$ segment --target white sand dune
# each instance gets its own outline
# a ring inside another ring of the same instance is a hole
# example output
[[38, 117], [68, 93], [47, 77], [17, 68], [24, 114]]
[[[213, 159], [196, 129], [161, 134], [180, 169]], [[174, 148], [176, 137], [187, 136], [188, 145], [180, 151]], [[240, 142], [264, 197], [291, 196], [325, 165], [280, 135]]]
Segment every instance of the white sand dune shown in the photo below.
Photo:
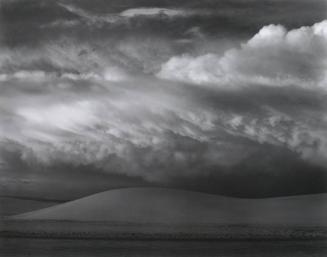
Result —
[[223, 224], [248, 224], [281, 225], [322, 226], [327, 225], [327, 194], [308, 195], [260, 199], [243, 199], [220, 196], [188, 191], [158, 188], [129, 188], [127, 189], [118, 189], [96, 194], [70, 202], [39, 210], [14, 216], [13, 219], [26, 220], [91, 221], [125, 222], [140, 223], [156, 223], [179, 224], [191, 223], [196, 224], [208, 223]]

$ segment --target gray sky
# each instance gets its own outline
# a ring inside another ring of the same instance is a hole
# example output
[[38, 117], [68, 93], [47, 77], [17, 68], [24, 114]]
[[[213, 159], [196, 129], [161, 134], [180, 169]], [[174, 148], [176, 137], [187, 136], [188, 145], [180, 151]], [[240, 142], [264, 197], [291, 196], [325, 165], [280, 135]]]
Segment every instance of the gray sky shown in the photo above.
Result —
[[327, 95], [327, 36], [326, 1], [317, 0], [223, 1], [104, 1], [71, 1], [12, 0], [1, 2], [0, 29], [0, 194], [68, 199], [116, 187], [151, 185], [175, 187], [245, 197], [256, 197], [305, 193], [325, 192], [327, 187]]

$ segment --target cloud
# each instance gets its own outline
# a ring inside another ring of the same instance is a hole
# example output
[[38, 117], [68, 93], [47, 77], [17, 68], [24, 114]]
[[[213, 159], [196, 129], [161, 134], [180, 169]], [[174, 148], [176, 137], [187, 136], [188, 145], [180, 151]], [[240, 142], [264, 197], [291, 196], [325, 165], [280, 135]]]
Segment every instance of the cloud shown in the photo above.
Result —
[[[325, 123], [321, 121], [323, 110], [315, 110], [310, 121], [306, 119], [307, 109], [298, 103], [296, 115], [275, 110], [278, 103], [266, 107], [252, 99], [246, 99], [247, 104], [255, 104], [256, 111], [232, 109], [245, 96], [239, 91], [236, 96], [224, 95], [226, 103], [216, 107], [209, 103], [193, 100], [199, 97], [197, 92], [192, 92], [187, 86], [182, 92], [167, 90], [167, 84], [154, 89], [148, 86], [161, 81], [141, 79], [132, 81], [139, 87], [133, 87], [129, 83], [105, 88], [101, 91], [69, 94], [64, 95], [60, 88], [48, 94], [31, 97], [16, 95], [16, 103], [12, 101], [3, 102], [1, 107], [7, 109], [8, 117], [2, 112], [4, 126], [0, 132], [3, 138], [14, 141], [23, 146], [23, 161], [37, 166], [46, 167], [50, 172], [55, 165], [89, 165], [109, 174], [121, 174], [134, 177], [139, 177], [155, 183], [171, 182], [176, 178], [186, 177], [191, 178], [224, 172], [243, 163], [255, 153], [263, 151], [269, 156], [271, 147], [283, 149], [296, 154], [296, 158], [306, 162], [327, 167], [326, 159], [327, 136], [324, 130]], [[211, 91], [211, 96], [218, 101], [220, 92]]]
[[[289, 28], [293, 28], [297, 26], [312, 24], [325, 18], [326, 14], [326, 1], [322, 0], [302, 1], [287, 0], [281, 1], [267, 0], [267, 4], [263, 5], [258, 1], [253, 1], [246, 6], [243, 0], [236, 0], [232, 2], [210, 1], [166, 1], [158, 3], [128, 1], [123, 5], [118, 1], [106, 2], [102, 0], [90, 3], [86, 1], [57, 1], [45, 2], [41, 0], [29, 1], [22, 0], [20, 1], [4, 1], [2, 8], [0, 40], [6, 45], [13, 46], [21, 45], [35, 47], [49, 41], [56, 40], [60, 37], [77, 38], [87, 41], [98, 38], [117, 38], [127, 35], [140, 35], [153, 38], [157, 36], [173, 38], [178, 40], [184, 32], [193, 27], [200, 27], [203, 34], [214, 38], [247, 38], [266, 24], [282, 24]], [[177, 15], [173, 16], [163, 15], [140, 15], [129, 17], [119, 15], [127, 10], [152, 9], [151, 8], [169, 10], [169, 14], [176, 10], [188, 15]], [[40, 14], [35, 17], [35, 13]], [[294, 9], [298, 10], [295, 14]]]
[[60, 27], [69, 28], [80, 25], [80, 21], [76, 20], [63, 20], [57, 19], [59, 20], [56, 20], [47, 24], [42, 25], [39, 27], [43, 28], [48, 29], [46, 28]]
[[127, 17], [146, 16], [158, 16], [158, 15], [171, 17], [178, 16], [186, 16], [194, 14], [194, 12], [182, 10], [180, 9], [171, 9], [165, 8], [151, 7], [153, 8], [148, 7], [144, 8], [134, 8], [125, 10], [120, 13], [120, 16]]
[[118, 51], [107, 49], [101, 46], [96, 46], [89, 44], [82, 44], [73, 40], [69, 41], [65, 39], [61, 39], [45, 44], [36, 50], [23, 47], [12, 49], [4, 47], [0, 47], [0, 81], [22, 80], [40, 82], [53, 80], [57, 78], [63, 78], [73, 80], [81, 80], [110, 81], [115, 82], [129, 80], [129, 70], [128, 63], [126, 66], [123, 64], [128, 62], [128, 57], [118, 53]]
[[[182, 6], [167, 2], [159, 8], [150, 8], [134, 5], [127, 6], [103, 4], [103, 9], [86, 0], [73, 4], [54, 4], [61, 12], [42, 23], [27, 13], [25, 18], [7, 15], [7, 25], [20, 44], [14, 45], [6, 34], [7, 44], [0, 44], [0, 172], [29, 176], [55, 177], [64, 172], [68, 178], [67, 187], [81, 168], [84, 179], [101, 174], [110, 181], [113, 176], [136, 178], [154, 185], [182, 187], [221, 193], [262, 192], [269, 188], [268, 195], [276, 193], [279, 182], [284, 186], [279, 192], [312, 192], [321, 186], [327, 165], [326, 100], [324, 85], [326, 65], [326, 21], [308, 27], [286, 30], [295, 22], [288, 17], [285, 25], [266, 25], [252, 37], [247, 35], [267, 20], [264, 14], [246, 19], [244, 15], [235, 15], [234, 9], [223, 3], [212, 3], [212, 10], [221, 10], [218, 14], [204, 15], [201, 3], [189, 3]], [[23, 41], [27, 35], [39, 43], [30, 45]], [[43, 3], [43, 7], [53, 11], [49, 3]], [[283, 181], [295, 186], [290, 191]], [[30, 5], [29, 1], [24, 1], [24, 11]], [[314, 185], [307, 189], [306, 182]], [[233, 20], [232, 24], [220, 21]], [[44, 33], [34, 33], [36, 28]], [[35, 4], [27, 10], [35, 10]], [[308, 24], [308, 18], [300, 24]], [[250, 10], [242, 8], [241, 13]], [[16, 147], [8, 150], [13, 143]], [[237, 35], [231, 40], [229, 35]], [[283, 20], [275, 17], [278, 22]]]
[[93, 107], [92, 103], [85, 101], [79, 101], [75, 103], [65, 104], [59, 104], [47, 106], [41, 109], [37, 108], [20, 108], [17, 110], [17, 114], [24, 118], [29, 123], [44, 127], [54, 127], [59, 129], [72, 130], [72, 131], [85, 126], [91, 126], [95, 119], [92, 114]]
[[8, 73], [10, 74], [4, 73], [0, 74], [0, 81], [5, 81], [15, 79], [20, 80], [41, 81], [45, 80], [47, 75], [45, 72], [41, 71], [29, 71], [21, 70], [12, 74]]
[[114, 23], [119, 22], [121, 21], [120, 17], [114, 14], [102, 15], [97, 14], [93, 14], [83, 9], [76, 6], [67, 4], [59, 3], [59, 6], [72, 13], [75, 14], [84, 20], [85, 22], [90, 24], [90, 25], [98, 23], [100, 24], [103, 23]]
[[[211, 13], [207, 11], [203, 11], [176, 9], [171, 8], [149, 7], [140, 7], [127, 9], [118, 13], [109, 13], [105, 14], [93, 13], [87, 11], [82, 8], [73, 5], [65, 4], [60, 3], [60, 6], [71, 13], [75, 14], [81, 18], [90, 25], [98, 24], [100, 25], [105, 23], [112, 24], [122, 24], [127, 22], [131, 19], [141, 17], [145, 17], [153, 19], [161, 19], [165, 17], [171, 17], [169, 18], [178, 17], [184, 17], [196, 15], [207, 15]], [[66, 25], [66, 23], [59, 23], [56, 21], [51, 25]], [[67, 24], [71, 25], [70, 23]]]
[[288, 31], [282, 25], [269, 25], [264, 27], [254, 36], [239, 48], [227, 50], [223, 55], [212, 54], [210, 53], [194, 57], [189, 54], [185, 54], [181, 56], [175, 56], [162, 65], [161, 69], [157, 75], [160, 78], [211, 86], [228, 89], [243, 87], [252, 84], [259, 84], [271, 86], [287, 86], [294, 85], [306, 88], [326, 88], [327, 46], [327, 21], [323, 21], [310, 27], [303, 27]]

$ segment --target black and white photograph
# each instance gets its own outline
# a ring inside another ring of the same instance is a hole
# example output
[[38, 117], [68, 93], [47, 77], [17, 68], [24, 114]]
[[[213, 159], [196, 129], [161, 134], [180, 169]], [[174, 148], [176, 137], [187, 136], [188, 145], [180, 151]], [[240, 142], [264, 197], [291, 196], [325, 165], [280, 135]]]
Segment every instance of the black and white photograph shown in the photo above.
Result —
[[0, 257], [327, 257], [327, 0], [0, 0]]

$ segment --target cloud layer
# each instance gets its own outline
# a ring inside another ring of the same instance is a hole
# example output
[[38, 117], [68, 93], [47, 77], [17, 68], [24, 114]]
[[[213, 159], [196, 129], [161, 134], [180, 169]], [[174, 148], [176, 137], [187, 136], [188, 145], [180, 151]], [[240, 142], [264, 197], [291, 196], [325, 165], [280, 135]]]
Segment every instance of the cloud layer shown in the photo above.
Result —
[[0, 192], [44, 191], [59, 187], [64, 191], [84, 192], [88, 187], [95, 191], [119, 186], [142, 185], [160, 185], [242, 196], [265, 196], [326, 191], [327, 166], [326, 65], [327, 22], [321, 19], [322, 3], [317, 0], [310, 2], [311, 9], [301, 8], [309, 4], [305, 1], [297, 1], [300, 21], [298, 25], [286, 13], [294, 9], [294, 1], [271, 1], [269, 6], [255, 1], [249, 6], [238, 0], [233, 5], [224, 1], [200, 3], [193, 1], [166, 1], [159, 6], [146, 1], [140, 6], [132, 1], [122, 2], [97, 0], [95, 4], [88, 1], [62, 1], [58, 3], [20, 0], [6, 3], [3, 11], [0, 44], [0, 173], [3, 183]]

